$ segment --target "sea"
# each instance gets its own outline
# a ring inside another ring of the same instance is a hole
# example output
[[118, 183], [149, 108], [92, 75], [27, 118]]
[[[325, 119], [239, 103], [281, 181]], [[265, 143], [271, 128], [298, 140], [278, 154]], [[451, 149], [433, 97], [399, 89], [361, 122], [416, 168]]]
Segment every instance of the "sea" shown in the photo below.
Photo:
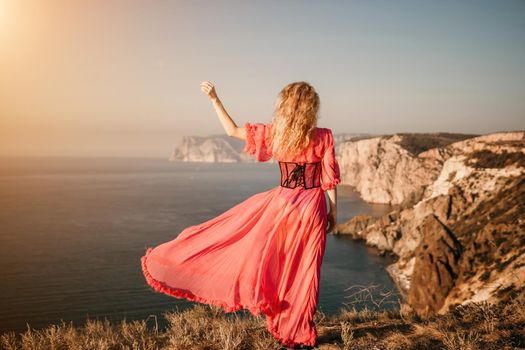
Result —
[[[164, 158], [88, 157], [2, 157], [0, 161], [0, 334], [9, 331], [22, 332], [28, 329], [39, 329], [62, 322], [80, 326], [88, 319], [107, 319], [113, 322], [142, 319], [154, 320], [161, 329], [167, 324], [163, 316], [164, 312], [185, 310], [196, 303], [154, 292], [147, 284], [141, 272], [140, 259], [146, 248], [174, 239], [184, 228], [209, 220], [255, 194], [279, 185], [279, 169], [276, 163], [194, 163], [172, 162]], [[380, 256], [375, 249], [344, 235], [328, 235], [321, 272], [318, 310], [331, 316], [346, 308], [394, 309], [399, 307], [399, 297], [385, 267], [394, 261], [390, 255]], [[392, 209], [387, 205], [366, 204], [350, 186], [338, 185], [338, 222], [343, 222], [358, 214], [379, 216]], [[235, 312], [248, 314], [246, 309]]]

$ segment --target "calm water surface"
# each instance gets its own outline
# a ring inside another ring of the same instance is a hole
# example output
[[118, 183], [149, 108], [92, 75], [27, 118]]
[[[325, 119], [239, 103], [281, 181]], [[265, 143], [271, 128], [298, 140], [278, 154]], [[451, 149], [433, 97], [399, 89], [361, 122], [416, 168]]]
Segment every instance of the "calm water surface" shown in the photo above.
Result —
[[[150, 315], [157, 315], [162, 328], [165, 324], [161, 313], [177, 309], [183, 310], [194, 303], [153, 292], [147, 285], [140, 269], [140, 259], [146, 248], [174, 239], [184, 228], [209, 220], [256, 193], [268, 190], [280, 183], [278, 165], [270, 163], [232, 164], [175, 163], [162, 159], [133, 158], [0, 158], [0, 332], [11, 330], [20, 331], [27, 329], [26, 323], [36, 329], [63, 320], [81, 326], [87, 317], [113, 320], [146, 318]], [[327, 314], [337, 313], [354, 290], [344, 289], [374, 284], [379, 286], [378, 291], [393, 291], [394, 286], [384, 268], [392, 261], [389, 257], [377, 256], [372, 248], [343, 236], [328, 235], [321, 275], [319, 309]], [[379, 215], [389, 210], [388, 206], [366, 205], [348, 186], [338, 186], [338, 221], [342, 222], [359, 213]]]

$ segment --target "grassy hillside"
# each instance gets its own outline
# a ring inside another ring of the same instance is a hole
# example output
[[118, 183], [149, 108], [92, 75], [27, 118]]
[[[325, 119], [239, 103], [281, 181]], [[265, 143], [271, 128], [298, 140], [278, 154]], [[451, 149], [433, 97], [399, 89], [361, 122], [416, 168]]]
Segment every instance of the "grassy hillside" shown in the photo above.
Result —
[[[486, 350], [525, 349], [525, 300], [514, 299], [495, 305], [484, 303], [472, 303], [465, 306], [456, 306], [448, 314], [422, 318], [404, 306], [398, 311], [359, 311], [343, 307], [338, 315], [328, 317], [318, 311], [316, 315], [319, 349], [407, 350], [414, 349]], [[284, 349], [267, 333], [264, 316], [254, 317], [247, 313], [235, 313], [225, 314], [220, 308], [196, 303], [191, 309], [183, 311], [171, 311], [164, 314], [170, 325], [164, 330], [156, 329], [154, 320], [128, 321], [113, 324], [106, 320], [88, 320], [83, 327], [75, 327], [64, 322], [39, 330], [28, 329], [20, 334], [9, 332], [1, 335], [0, 346], [4, 349], [198, 349]]]

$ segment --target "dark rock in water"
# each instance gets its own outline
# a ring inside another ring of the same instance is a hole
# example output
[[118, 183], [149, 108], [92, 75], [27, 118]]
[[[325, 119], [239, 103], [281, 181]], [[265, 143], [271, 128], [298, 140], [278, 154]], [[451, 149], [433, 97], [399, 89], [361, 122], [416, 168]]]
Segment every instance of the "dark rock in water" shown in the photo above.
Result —
[[338, 234], [340, 233], [351, 234], [354, 239], [361, 239], [360, 233], [366, 229], [370, 224], [376, 220], [376, 219], [371, 216], [367, 215], [355, 215], [352, 219], [345, 223], [336, 225], [334, 233]]

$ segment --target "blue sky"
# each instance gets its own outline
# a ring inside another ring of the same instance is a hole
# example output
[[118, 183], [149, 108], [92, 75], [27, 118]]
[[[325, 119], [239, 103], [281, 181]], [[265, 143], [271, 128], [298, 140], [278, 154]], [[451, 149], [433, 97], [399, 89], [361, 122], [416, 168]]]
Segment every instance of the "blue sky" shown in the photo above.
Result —
[[270, 122], [277, 93], [287, 83], [298, 80], [308, 81], [315, 87], [321, 98], [319, 126], [332, 128], [335, 132], [380, 133], [440, 131], [478, 133], [525, 129], [525, 1], [137, 1], [30, 1], [0, 0], [0, 72], [9, 83], [0, 85], [0, 99], [7, 101], [0, 109], [0, 143], [2, 155], [78, 155], [167, 156], [183, 135], [206, 135], [224, 132], [211, 105], [198, 86], [206, 79], [213, 82], [225, 107], [240, 127], [247, 121]]

